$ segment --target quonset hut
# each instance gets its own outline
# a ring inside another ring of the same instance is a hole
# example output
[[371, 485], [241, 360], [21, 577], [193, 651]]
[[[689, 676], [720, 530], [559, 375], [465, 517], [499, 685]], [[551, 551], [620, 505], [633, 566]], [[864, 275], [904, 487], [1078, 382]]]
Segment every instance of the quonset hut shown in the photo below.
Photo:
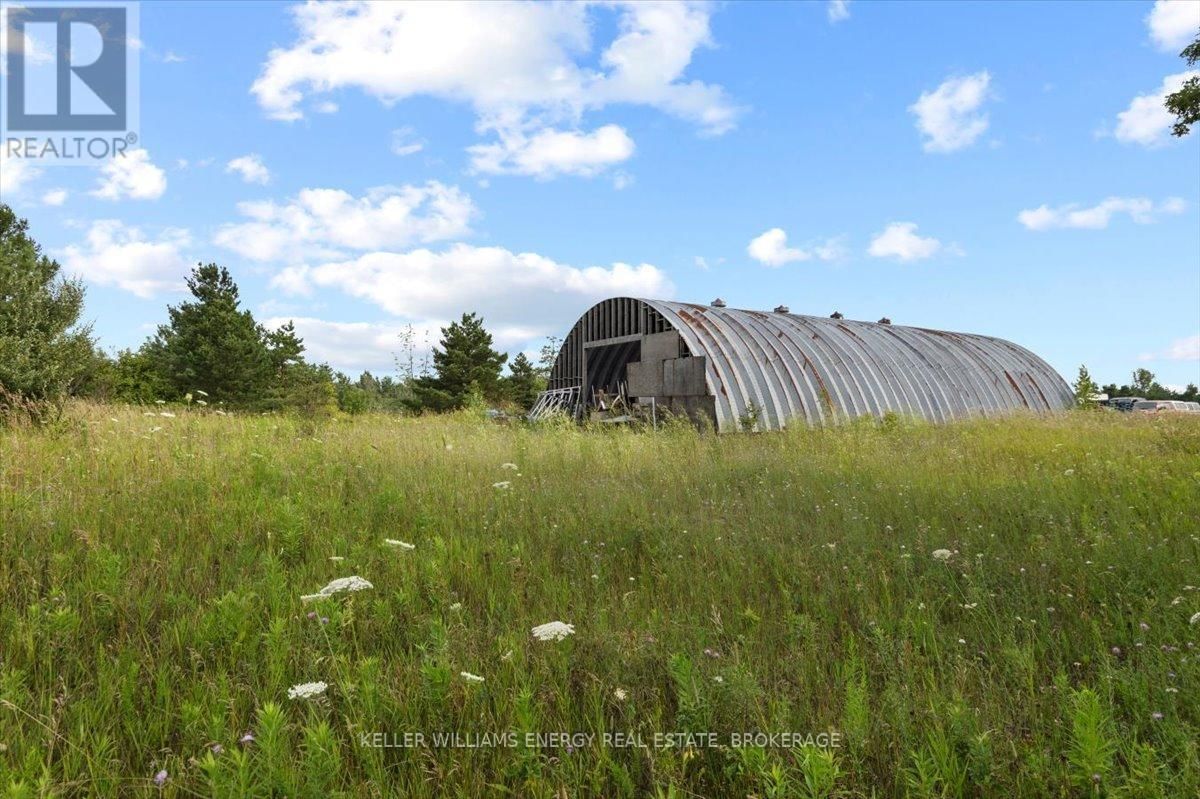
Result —
[[742, 430], [745, 420], [755, 419], [758, 429], [781, 429], [794, 420], [812, 424], [867, 415], [878, 417], [890, 412], [937, 422], [972, 416], [992, 416], [1019, 411], [1043, 413], [1066, 409], [1073, 397], [1065, 381], [1048, 364], [1027, 349], [999, 338], [879, 323], [792, 314], [782, 306], [771, 312], [731, 309], [718, 300], [711, 305], [619, 297], [601, 301], [586, 312], [567, 334], [535, 411], [556, 407], [578, 415], [620, 397], [629, 405], [707, 418], [720, 431]]

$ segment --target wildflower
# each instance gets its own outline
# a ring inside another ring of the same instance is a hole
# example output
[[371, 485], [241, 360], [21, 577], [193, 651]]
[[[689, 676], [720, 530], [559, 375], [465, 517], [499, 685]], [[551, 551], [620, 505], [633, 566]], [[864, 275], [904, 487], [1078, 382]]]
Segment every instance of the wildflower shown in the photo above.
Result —
[[386, 545], [408, 551], [416, 548], [414, 544], [408, 543], [400, 540], [385, 538], [383, 540]]
[[342, 556], [330, 556], [328, 559], [333, 562], [340, 562], [346, 559]]
[[303, 683], [294, 686], [288, 690], [288, 697], [291, 699], [309, 699], [320, 695], [324, 693], [328, 687], [326, 682], [321, 681]]
[[485, 681], [485, 678], [462, 670], [459, 675], [468, 683], [481, 683]]
[[936, 549], [931, 554], [934, 559], [944, 562], [949, 560], [953, 553], [947, 549]]
[[164, 400], [155, 400], [155, 404], [162, 405], [166, 404]]
[[196, 404], [197, 404], [201, 406], [207, 406], [208, 403], [204, 400], [196, 400]]
[[501, 464], [501, 468], [514, 471], [517, 471], [519, 467], [515, 463], [507, 462]]
[[705, 648], [702, 653], [709, 658], [716, 659], [721, 657], [721, 653], [717, 651], [710, 648]]
[[194, 393], [204, 397], [206, 397], [210, 395], [206, 392], [202, 390], [195, 390]]
[[965, 639], [961, 638], [959, 638], [958, 641], [959, 644], [965, 645], [966, 643]]
[[353, 576], [344, 578], [339, 578], [331, 581], [316, 594], [304, 595], [300, 599], [305, 602], [330, 596], [342, 592], [355, 592], [374, 588], [370, 582], [358, 576]]
[[461, 602], [455, 602], [450, 605], [450, 611], [458, 611], [462, 609], [463, 605]]
[[1068, 468], [1070, 469], [1067, 469], [1063, 472], [1064, 476], [1069, 476], [1073, 475], [1075, 471], [1073, 468]]
[[1164, 713], [1157, 711], [1151, 713], [1152, 720], [1159, 721], [1164, 718]]
[[576, 632], [573, 625], [559, 621], [553, 621], [535, 627], [531, 630], [533, 637], [541, 641], [560, 641]]
[[1147, 623], [1143, 622], [1142, 622], [1140, 623], [1139, 624], [1139, 628], [1142, 632], [1147, 631], [1151, 628], [1150, 627]]
[[513, 650], [509, 649], [502, 657], [501, 655], [501, 660], [506, 662], [511, 660], [513, 654]]
[[169, 418], [176, 418], [175, 414], [171, 412], [165, 412], [165, 411], [158, 414], [160, 417]]
[[154, 775], [153, 780], [156, 786], [161, 788], [165, 783], [169, 777], [168, 773], [164, 768]]
[[1200, 612], [1196, 612], [1198, 613], [1193, 614], [1190, 619], [1189, 624], [1194, 625], [1200, 622]]
[[500, 482], [493, 483], [492, 487], [498, 490], [507, 490], [511, 488], [511, 481], [498, 481]]
[[627, 692], [622, 688], [619, 687], [614, 689], [613, 693], [613, 697], [619, 701], [625, 701], [627, 697]]
[[209, 748], [213, 753], [219, 755], [224, 752], [224, 747], [219, 743], [215, 743]]
[[253, 743], [255, 740], [255, 736], [251, 731], [247, 731], [239, 740], [240, 743], [245, 744]]
[[220, 409], [216, 409], [216, 414], [223, 416], [226, 416], [227, 414], [226, 412]]
[[722, 676], [718, 675], [713, 678], [714, 682], [721, 684], [725, 681], [724, 680]]

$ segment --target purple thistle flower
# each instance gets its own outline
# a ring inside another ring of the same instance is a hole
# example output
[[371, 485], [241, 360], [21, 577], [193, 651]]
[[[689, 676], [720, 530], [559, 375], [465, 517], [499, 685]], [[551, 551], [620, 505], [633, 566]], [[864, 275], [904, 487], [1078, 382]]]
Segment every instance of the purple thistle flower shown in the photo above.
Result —
[[243, 744], [247, 744], [251, 743], [255, 741], [255, 737], [253, 733], [248, 730], [238, 741]]
[[224, 752], [224, 747], [219, 743], [214, 743], [210, 748], [213, 753], [219, 755]]
[[169, 777], [168, 773], [164, 768], [155, 774], [153, 780], [156, 786], [161, 788], [165, 783]]

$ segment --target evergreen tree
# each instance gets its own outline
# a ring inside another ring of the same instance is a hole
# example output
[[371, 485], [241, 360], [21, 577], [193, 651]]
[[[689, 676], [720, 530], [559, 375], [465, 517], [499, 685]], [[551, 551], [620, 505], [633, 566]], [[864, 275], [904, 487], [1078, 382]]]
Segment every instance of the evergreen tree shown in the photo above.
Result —
[[299, 357], [294, 347], [300, 340], [286, 334], [273, 338], [256, 323], [249, 310], [240, 310], [238, 289], [227, 269], [215, 264], [197, 265], [186, 283], [195, 300], [168, 309], [170, 323], [159, 327], [157, 335], [145, 345], [146, 353], [172, 394], [177, 398], [197, 389], [207, 391], [212, 399], [236, 405], [249, 405], [262, 400], [272, 379], [288, 358]]
[[536, 401], [538, 396], [545, 386], [545, 380], [541, 378], [533, 363], [528, 359], [524, 353], [518, 353], [510, 365], [510, 374], [506, 380], [510, 399], [524, 410], [530, 409]]
[[0, 204], [0, 416], [20, 405], [36, 415], [54, 407], [92, 367], [95, 358], [89, 325], [78, 325], [85, 290], [78, 281], [60, 278], [58, 263], [42, 254], [40, 246], [27, 235], [27, 221], [18, 218], [8, 205]]
[[1076, 406], [1080, 408], [1089, 408], [1096, 407], [1096, 402], [1094, 398], [1099, 392], [1099, 386], [1092, 378], [1085, 365], [1081, 365], [1073, 389]]
[[508, 356], [492, 349], [493, 338], [483, 326], [483, 320], [474, 313], [469, 313], [442, 329], [440, 348], [433, 351], [434, 375], [417, 378], [413, 381], [414, 397], [408, 403], [414, 408], [441, 411], [464, 407], [472, 394], [477, 394], [488, 400], [499, 400], [502, 395], [500, 371]]

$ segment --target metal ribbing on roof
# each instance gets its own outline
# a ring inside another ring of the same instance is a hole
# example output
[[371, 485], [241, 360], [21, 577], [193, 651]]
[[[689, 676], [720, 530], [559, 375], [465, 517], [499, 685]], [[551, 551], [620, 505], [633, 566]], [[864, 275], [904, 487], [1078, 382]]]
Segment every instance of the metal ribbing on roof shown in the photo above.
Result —
[[714, 396], [718, 429], [732, 431], [754, 406], [763, 429], [779, 429], [797, 418], [813, 425], [827, 420], [893, 412], [939, 422], [975, 415], [989, 416], [1020, 410], [1047, 412], [1068, 408], [1073, 397], [1066, 383], [1048, 364], [1018, 344], [987, 336], [778, 312], [765, 312], [656, 300], [607, 300], [586, 313], [567, 338], [552, 374], [551, 387], [575, 378], [583, 345], [601, 332], [594, 323], [597, 313], [616, 308], [620, 314], [603, 331], [608, 336], [658, 332], [657, 316], [679, 332], [692, 356], [705, 356], [707, 390]]

